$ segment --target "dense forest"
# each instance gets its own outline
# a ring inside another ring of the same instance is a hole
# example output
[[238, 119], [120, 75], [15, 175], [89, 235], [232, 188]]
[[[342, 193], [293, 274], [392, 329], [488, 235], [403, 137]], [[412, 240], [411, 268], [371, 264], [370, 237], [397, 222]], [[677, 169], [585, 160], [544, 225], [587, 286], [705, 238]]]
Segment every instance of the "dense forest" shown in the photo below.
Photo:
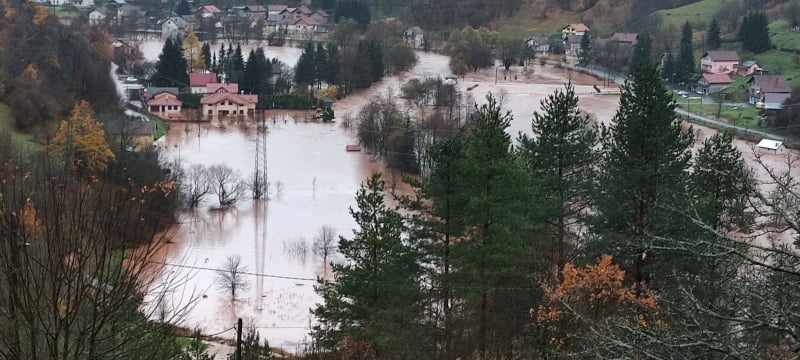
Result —
[[383, 177], [378, 174], [364, 181], [351, 213], [357, 225], [352, 237], [342, 238], [338, 249], [347, 261], [333, 265], [335, 281], [321, 281], [317, 290], [324, 300], [314, 311], [320, 322], [314, 333], [313, 358], [407, 359], [628, 358], [752, 358], [787, 359], [797, 355], [797, 313], [792, 299], [798, 294], [798, 256], [788, 245], [767, 245], [755, 240], [764, 231], [797, 233], [795, 178], [758, 161], [767, 178], [758, 181], [727, 133], [714, 134], [695, 146], [694, 132], [672, 116], [675, 105], [653, 66], [642, 66], [622, 90], [620, 108], [609, 126], [596, 124], [580, 109], [572, 86], [549, 95], [531, 121], [533, 136], [521, 136], [514, 141], [507, 131], [513, 115], [503, 111], [493, 97], [469, 114], [466, 123], [434, 142], [428, 152], [430, 172], [412, 183], [412, 193], [391, 197]]
[[55, 16], [51, 16], [46, 8], [27, 1], [9, 1], [0, 4], [0, 10], [4, 15], [0, 25], [0, 76], [0, 101], [10, 104], [19, 128], [29, 128], [66, 116], [77, 98], [88, 100], [100, 111], [115, 109], [118, 104], [116, 91], [110, 77], [113, 54], [109, 37], [105, 32], [75, 22], [73, 26], [63, 26]]

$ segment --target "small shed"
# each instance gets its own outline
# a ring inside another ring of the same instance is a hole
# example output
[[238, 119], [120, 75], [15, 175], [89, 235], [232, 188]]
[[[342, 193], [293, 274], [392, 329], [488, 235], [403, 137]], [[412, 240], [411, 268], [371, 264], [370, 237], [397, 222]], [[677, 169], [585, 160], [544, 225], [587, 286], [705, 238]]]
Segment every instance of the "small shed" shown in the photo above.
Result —
[[361, 149], [360, 145], [356, 144], [352, 144], [350, 145], [346, 145], [346, 151], [349, 152], [360, 152], [361, 150]]
[[772, 151], [770, 152], [776, 153], [783, 152], [784, 146], [782, 142], [780, 141], [768, 139], [762, 139], [757, 145], [758, 149], [761, 150]]

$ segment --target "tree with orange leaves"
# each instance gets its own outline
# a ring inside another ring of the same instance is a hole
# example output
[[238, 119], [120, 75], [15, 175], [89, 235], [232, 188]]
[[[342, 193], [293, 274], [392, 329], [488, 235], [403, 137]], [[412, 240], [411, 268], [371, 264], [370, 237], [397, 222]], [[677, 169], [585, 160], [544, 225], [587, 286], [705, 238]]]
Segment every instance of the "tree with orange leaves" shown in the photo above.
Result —
[[114, 160], [114, 155], [107, 143], [102, 125], [95, 117], [92, 107], [87, 101], [81, 100], [75, 105], [69, 119], [62, 122], [52, 142], [52, 149], [67, 161], [72, 163], [80, 170], [86, 170], [92, 173], [105, 172], [109, 160]]
[[648, 290], [625, 285], [625, 273], [618, 265], [613, 263], [611, 255], [603, 255], [598, 263], [579, 268], [570, 263], [565, 264], [561, 274], [562, 281], [553, 287], [544, 287], [544, 303], [530, 311], [535, 323], [541, 326], [542, 334], [552, 350], [561, 351], [573, 344], [573, 339], [582, 335], [588, 329], [605, 322], [618, 321], [628, 326], [648, 328], [662, 324], [658, 315], [660, 307], [654, 295]]

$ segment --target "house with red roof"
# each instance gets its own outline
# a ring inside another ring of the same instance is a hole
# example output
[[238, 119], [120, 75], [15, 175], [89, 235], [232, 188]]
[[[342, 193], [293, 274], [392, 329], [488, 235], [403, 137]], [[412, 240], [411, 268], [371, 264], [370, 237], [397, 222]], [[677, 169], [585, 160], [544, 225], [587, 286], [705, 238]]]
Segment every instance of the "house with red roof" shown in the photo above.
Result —
[[201, 6], [198, 11], [198, 13], [201, 17], [206, 18], [214, 17], [218, 16], [221, 12], [216, 6], [212, 5], [204, 5], [206, 6]]
[[210, 88], [214, 88], [215, 91], [204, 96], [201, 100], [202, 114], [212, 117], [237, 115], [235, 116], [244, 116], [254, 114], [258, 99], [257, 95], [252, 95], [238, 94], [234, 91], [229, 93], [229, 90], [238, 90], [238, 84], [211, 84]]
[[155, 115], [167, 119], [175, 119], [180, 118], [180, 114], [182, 107], [182, 103], [175, 94], [166, 91], [157, 94], [151, 99], [147, 101], [148, 110]]
[[206, 93], [211, 94], [220, 92], [237, 93], [239, 92], [238, 83], [210, 83], [206, 85]]
[[730, 86], [732, 82], [731, 78], [726, 74], [719, 74], [705, 73], [699, 78], [697, 85], [697, 90], [707, 95], [719, 92]]
[[191, 93], [196, 94], [202, 94], [207, 93], [206, 85], [210, 83], [217, 83], [217, 75], [214, 73], [196, 73], [192, 72], [194, 73], [189, 73], [189, 80], [191, 89]]
[[562, 38], [566, 38], [568, 36], [573, 35], [577, 35], [582, 36], [586, 33], [590, 31], [589, 27], [582, 23], [572, 23], [562, 28]]

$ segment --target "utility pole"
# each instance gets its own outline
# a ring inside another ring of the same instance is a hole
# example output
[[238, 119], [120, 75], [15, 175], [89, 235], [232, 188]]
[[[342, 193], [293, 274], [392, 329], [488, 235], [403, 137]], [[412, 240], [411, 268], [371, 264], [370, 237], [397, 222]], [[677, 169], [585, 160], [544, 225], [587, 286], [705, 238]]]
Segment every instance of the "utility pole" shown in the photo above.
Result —
[[264, 113], [256, 113], [257, 121], [256, 119], [257, 127], [256, 136], [254, 186], [253, 192], [253, 196], [256, 200], [264, 196], [268, 196], [267, 167], [267, 151], [266, 144], [267, 128]]
[[241, 360], [242, 358], [242, 332], [243, 322], [242, 318], [238, 318], [237, 327], [236, 332], [237, 330], [236, 351], [236, 360]]

